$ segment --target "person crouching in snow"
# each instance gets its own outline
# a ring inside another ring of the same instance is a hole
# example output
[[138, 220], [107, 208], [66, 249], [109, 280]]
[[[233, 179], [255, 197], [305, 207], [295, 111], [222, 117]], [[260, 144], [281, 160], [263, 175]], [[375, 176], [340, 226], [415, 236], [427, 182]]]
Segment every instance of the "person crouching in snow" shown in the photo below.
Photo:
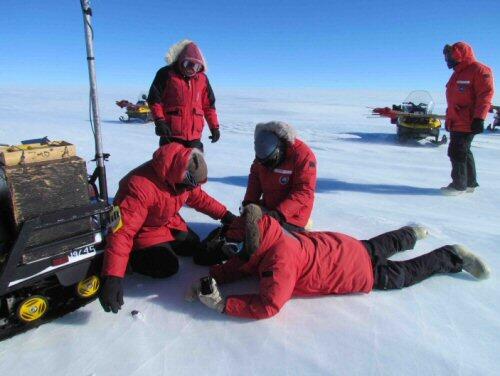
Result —
[[133, 170], [121, 180], [114, 204], [119, 207], [121, 215], [121, 227], [117, 226], [107, 239], [102, 272], [104, 283], [100, 295], [100, 301], [105, 311], [117, 313], [123, 303], [123, 291], [122, 282], [128, 263], [134, 272], [157, 278], [166, 278], [178, 272], [179, 263], [176, 255], [187, 256], [193, 255], [195, 260], [203, 249], [199, 238], [186, 224], [178, 212], [184, 204], [215, 219], [221, 219], [222, 223], [228, 224], [236, 217], [219, 202], [203, 191], [200, 186], [207, 181], [207, 167], [202, 153], [197, 149], [186, 148], [178, 143], [172, 143], [160, 147], [154, 154], [152, 159]]
[[[486, 279], [490, 274], [485, 263], [461, 245], [447, 245], [426, 254], [407, 261], [391, 261], [387, 259], [396, 253], [412, 249], [417, 240], [424, 238], [428, 232], [424, 226], [408, 226], [380, 235], [369, 240], [361, 241], [344, 234], [331, 232], [297, 232], [292, 234], [283, 229], [275, 219], [263, 214], [257, 205], [250, 205], [245, 208], [244, 216], [233, 221], [222, 246], [224, 251], [233, 255], [225, 264], [213, 266], [210, 271], [212, 292], [204, 295], [201, 290], [199, 282], [194, 283], [187, 292], [186, 299], [191, 301], [197, 298], [208, 307], [229, 315], [247, 318], [262, 319], [276, 315], [287, 301], [294, 296], [307, 296], [369, 292], [373, 289], [386, 290], [408, 287], [438, 273], [456, 273], [465, 270], [478, 279]], [[240, 279], [251, 275], [259, 276], [260, 290], [259, 294], [236, 295], [224, 298], [217, 285]]]
[[290, 231], [304, 231], [312, 212], [314, 201], [314, 194], [316, 186], [316, 159], [312, 150], [302, 141], [298, 139], [292, 126], [283, 122], [274, 121], [266, 123], [261, 123], [256, 125], [254, 136], [255, 160], [251, 166], [246, 193], [243, 202], [243, 206], [253, 203], [263, 206], [268, 215], [274, 218], [285, 228]]
[[200, 140], [204, 126], [205, 118], [209, 126], [211, 134], [210, 139], [213, 144], [220, 139], [219, 123], [215, 105], [215, 96], [206, 75], [207, 65], [201, 51], [195, 43], [189, 40], [183, 40], [170, 48], [165, 59], [168, 65], [158, 70], [151, 86], [147, 100], [155, 123], [155, 132], [160, 138], [160, 146], [172, 142], [178, 142], [187, 147], [196, 147], [203, 151], [203, 145]]

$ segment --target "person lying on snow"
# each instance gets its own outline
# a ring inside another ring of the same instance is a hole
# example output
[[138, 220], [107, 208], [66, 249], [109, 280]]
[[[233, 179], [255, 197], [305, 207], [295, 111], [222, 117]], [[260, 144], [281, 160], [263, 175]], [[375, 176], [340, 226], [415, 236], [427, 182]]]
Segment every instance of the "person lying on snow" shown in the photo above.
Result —
[[[257, 205], [248, 205], [242, 218], [234, 220], [223, 242], [223, 251], [233, 255], [225, 264], [213, 266], [210, 271], [212, 292], [204, 295], [201, 290], [199, 281], [192, 285], [186, 295], [186, 299], [191, 301], [197, 298], [208, 307], [229, 315], [247, 318], [260, 319], [275, 316], [292, 296], [307, 296], [369, 292], [373, 289], [386, 290], [408, 287], [438, 273], [456, 273], [465, 270], [478, 279], [489, 278], [488, 266], [479, 258], [460, 245], [447, 245], [421, 256], [405, 261], [391, 261], [387, 259], [398, 252], [413, 249], [417, 240], [424, 238], [429, 231], [423, 226], [407, 226], [370, 239], [361, 241], [344, 234], [331, 232], [304, 232], [290, 233], [282, 228], [274, 218], [263, 214]], [[252, 275], [258, 275], [260, 282], [260, 292], [256, 294], [236, 295], [225, 298], [218, 288], [218, 284], [228, 283]]]
[[99, 298], [104, 309], [116, 313], [123, 304], [123, 291], [122, 282], [128, 263], [133, 271], [156, 278], [165, 278], [177, 273], [179, 266], [177, 255], [193, 256], [195, 262], [203, 263], [204, 252], [197, 234], [190, 229], [178, 212], [184, 204], [215, 219], [220, 219], [222, 223], [229, 224], [236, 216], [226, 209], [226, 207], [203, 191], [200, 186], [207, 181], [207, 167], [202, 153], [197, 149], [186, 148], [177, 142], [161, 146], [154, 154], [152, 159], [133, 170], [121, 180], [114, 204], [119, 206], [122, 226], [108, 236], [103, 265], [104, 284]]
[[314, 194], [316, 186], [316, 159], [312, 150], [302, 141], [296, 138], [296, 133], [292, 126], [283, 122], [275, 121], [256, 125], [254, 136], [255, 160], [251, 166], [246, 193], [242, 205], [258, 204], [264, 207], [268, 215], [274, 218], [285, 228], [290, 231], [304, 231], [312, 212], [314, 201]]

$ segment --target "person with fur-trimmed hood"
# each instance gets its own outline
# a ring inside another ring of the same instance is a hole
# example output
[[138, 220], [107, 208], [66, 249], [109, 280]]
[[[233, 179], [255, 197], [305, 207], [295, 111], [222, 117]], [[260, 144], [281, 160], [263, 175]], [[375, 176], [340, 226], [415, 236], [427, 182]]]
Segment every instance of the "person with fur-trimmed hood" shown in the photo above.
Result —
[[178, 143], [170, 143], [159, 148], [154, 154], [152, 159], [133, 170], [121, 180], [113, 203], [120, 208], [121, 220], [107, 238], [102, 271], [104, 282], [100, 295], [100, 300], [104, 309], [116, 313], [123, 304], [123, 292], [122, 281], [128, 266], [134, 272], [157, 278], [165, 278], [177, 273], [179, 265], [177, 256], [193, 256], [196, 263], [198, 257], [203, 257], [204, 250], [197, 234], [190, 229], [179, 213], [182, 206], [186, 205], [215, 219], [220, 219], [223, 224], [229, 224], [235, 217], [226, 207], [203, 191], [200, 186], [207, 181], [207, 167], [202, 152], [195, 148], [186, 148]]
[[243, 206], [251, 203], [261, 205], [267, 212], [271, 216], [277, 220], [290, 231], [303, 231], [309, 221], [313, 208], [316, 183], [317, 166], [316, 158], [312, 150], [302, 141], [297, 138], [294, 128], [289, 124], [278, 121], [256, 124], [254, 139], [255, 159], [251, 165], [247, 188], [243, 202]]
[[[301, 232], [291, 233], [282, 228], [275, 219], [262, 213], [261, 208], [255, 205], [248, 205], [244, 210], [243, 216], [234, 220], [224, 238], [220, 239], [223, 251], [232, 256], [225, 264], [213, 266], [210, 271], [210, 280], [208, 288], [197, 281], [187, 290], [186, 299], [192, 302], [196, 297], [207, 307], [228, 315], [246, 318], [263, 319], [276, 315], [287, 301], [295, 296], [312, 296], [355, 293], [369, 293], [372, 289], [387, 290], [408, 287], [438, 273], [456, 273], [465, 270], [478, 279], [487, 279], [490, 271], [484, 262], [462, 245], [446, 245], [431, 252], [406, 261], [392, 261], [387, 259], [398, 252], [413, 249], [417, 240], [424, 238], [429, 233], [426, 227], [416, 225], [408, 226], [362, 241], [341, 233], [331, 232]], [[258, 277], [260, 282], [259, 293], [224, 297], [217, 286], [253, 275]]]
[[474, 157], [471, 151], [471, 144], [475, 135], [484, 132], [484, 121], [490, 109], [494, 92], [493, 73], [489, 67], [477, 61], [471, 46], [464, 42], [458, 42], [452, 45], [446, 45], [443, 50], [444, 57], [448, 68], [454, 70], [446, 86], [446, 93], [447, 105], [445, 126], [450, 133], [450, 143], [448, 149], [448, 155], [450, 159], [452, 168], [451, 173], [452, 182], [447, 186], [441, 188], [443, 195], [458, 195], [465, 192], [472, 193], [478, 187]]
[[172, 142], [178, 142], [187, 147], [196, 147], [203, 151], [203, 145], [200, 141], [205, 122], [207, 122], [211, 133], [210, 139], [213, 144], [220, 139], [219, 123], [215, 105], [215, 96], [206, 74], [207, 70], [207, 65], [202, 53], [196, 44], [189, 40], [183, 40], [170, 48], [165, 58], [168, 65], [158, 70], [151, 86], [147, 99], [155, 125], [155, 132], [160, 138], [160, 145]]

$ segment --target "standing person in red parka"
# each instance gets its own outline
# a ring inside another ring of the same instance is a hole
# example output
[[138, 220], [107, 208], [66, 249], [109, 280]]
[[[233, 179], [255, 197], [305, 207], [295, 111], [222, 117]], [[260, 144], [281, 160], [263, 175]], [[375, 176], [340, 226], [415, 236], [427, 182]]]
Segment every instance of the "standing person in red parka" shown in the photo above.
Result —
[[466, 192], [473, 192], [477, 186], [475, 163], [471, 148], [471, 144], [475, 135], [484, 131], [484, 121], [489, 111], [494, 93], [493, 75], [491, 69], [485, 65], [478, 62], [475, 57], [471, 46], [463, 42], [459, 42], [452, 45], [446, 45], [443, 51], [448, 68], [455, 69], [446, 86], [447, 109], [446, 114], [446, 128], [450, 133], [450, 141], [448, 153], [452, 166], [451, 176], [452, 182], [447, 186], [441, 188], [444, 195], [456, 195]]
[[116, 313], [123, 304], [123, 293], [122, 280], [129, 263], [133, 271], [156, 278], [166, 278], [176, 273], [179, 267], [177, 255], [187, 256], [194, 255], [195, 263], [198, 257], [203, 258], [203, 250], [198, 236], [186, 224], [178, 212], [184, 204], [215, 219], [221, 219], [222, 223], [228, 224], [236, 217], [221, 204], [202, 190], [200, 185], [207, 181], [207, 167], [202, 153], [197, 149], [186, 148], [178, 143], [171, 143], [161, 147], [153, 154], [153, 159], [134, 169], [120, 181], [119, 188], [113, 204], [119, 207], [121, 215], [121, 227], [117, 226], [107, 239], [102, 273], [105, 282], [99, 298], [104, 309]]
[[165, 59], [168, 65], [162, 68], [157, 72], [150, 89], [147, 100], [155, 123], [155, 133], [160, 136], [160, 146], [170, 142], [178, 142], [187, 147], [196, 147], [203, 151], [203, 145], [200, 141], [206, 118], [211, 134], [210, 138], [212, 143], [217, 142], [220, 137], [219, 124], [215, 104], [215, 97], [206, 74], [207, 65], [201, 51], [195, 43], [189, 40], [184, 40], [170, 48]]
[[243, 202], [243, 206], [251, 203], [261, 205], [271, 217], [275, 218], [283, 227], [290, 231], [303, 231], [309, 221], [313, 208], [316, 183], [316, 158], [312, 150], [302, 141], [298, 139], [292, 126], [283, 122], [273, 121], [256, 125], [254, 136], [255, 160], [251, 166], [246, 193]]
[[[478, 279], [485, 279], [490, 275], [487, 265], [463, 246], [457, 245], [447, 245], [411, 260], [394, 262], [387, 259], [396, 253], [413, 248], [417, 240], [427, 236], [427, 228], [420, 226], [408, 226], [365, 241], [360, 241], [344, 234], [331, 232], [303, 232], [289, 233], [280, 226], [276, 220], [263, 214], [258, 206], [250, 205], [245, 208], [244, 218], [234, 220], [223, 241], [222, 250], [234, 256], [225, 264], [213, 266], [210, 271], [211, 281], [208, 291], [198, 282], [194, 283], [186, 294], [186, 299], [192, 300], [196, 297], [208, 307], [229, 315], [247, 318], [261, 319], [274, 316], [291, 297], [369, 292], [373, 289], [398, 289], [415, 284], [437, 273], [457, 273], [464, 269]], [[237, 280], [252, 275], [257, 276], [260, 281], [259, 293], [223, 297], [217, 285]]]

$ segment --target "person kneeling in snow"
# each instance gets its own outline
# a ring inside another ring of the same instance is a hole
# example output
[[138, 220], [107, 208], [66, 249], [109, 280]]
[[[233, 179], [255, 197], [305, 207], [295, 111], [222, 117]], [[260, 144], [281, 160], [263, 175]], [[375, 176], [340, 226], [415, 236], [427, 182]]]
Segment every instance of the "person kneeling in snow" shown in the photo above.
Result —
[[253, 203], [263, 206], [269, 215], [278, 221], [285, 228], [290, 231], [304, 231], [312, 212], [314, 201], [314, 194], [316, 186], [316, 158], [311, 149], [303, 142], [297, 139], [294, 128], [285, 122], [272, 122], [256, 124], [254, 139], [255, 159], [250, 170], [247, 189], [242, 206]]
[[[424, 238], [428, 232], [424, 226], [408, 226], [380, 235], [369, 240], [360, 241], [344, 234], [331, 232], [312, 232], [290, 233], [283, 229], [275, 219], [263, 214], [258, 206], [250, 205], [245, 208], [244, 217], [234, 220], [224, 240], [223, 250], [234, 255], [225, 264], [213, 266], [210, 271], [212, 293], [203, 295], [199, 282], [192, 284], [185, 298], [192, 301], [196, 297], [208, 307], [229, 315], [248, 318], [261, 319], [274, 316], [292, 296], [307, 296], [364, 292], [368, 293], [373, 289], [387, 290], [408, 287], [438, 273], [456, 273], [465, 270], [478, 279], [486, 279], [490, 274], [485, 263], [461, 245], [447, 245], [408, 261], [391, 261], [387, 259], [396, 253], [413, 248], [417, 240]], [[260, 282], [260, 294], [235, 295], [224, 298], [216, 285], [237, 280], [250, 275], [258, 275]]]
[[197, 149], [186, 148], [178, 143], [171, 143], [161, 147], [153, 154], [153, 159], [133, 170], [121, 180], [114, 204], [119, 206], [122, 225], [108, 236], [103, 265], [104, 284], [100, 296], [101, 304], [108, 313], [111, 309], [115, 314], [123, 304], [123, 292], [122, 281], [129, 262], [132, 271], [156, 278], [166, 278], [178, 272], [179, 263], [176, 255], [187, 256], [193, 255], [196, 262], [203, 258], [203, 248], [197, 235], [188, 227], [178, 212], [184, 204], [215, 219], [221, 219], [222, 223], [229, 224], [236, 216], [226, 209], [226, 207], [203, 191], [200, 186], [207, 181], [207, 167], [202, 153]]

